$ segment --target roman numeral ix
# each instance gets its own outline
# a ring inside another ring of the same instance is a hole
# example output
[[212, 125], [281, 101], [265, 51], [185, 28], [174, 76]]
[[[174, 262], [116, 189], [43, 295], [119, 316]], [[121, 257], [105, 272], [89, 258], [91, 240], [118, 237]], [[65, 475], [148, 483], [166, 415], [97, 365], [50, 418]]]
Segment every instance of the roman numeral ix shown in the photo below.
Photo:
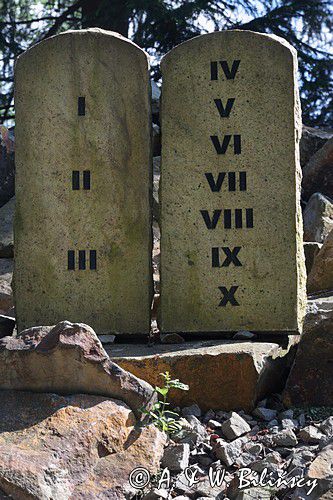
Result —
[[[234, 264], [236, 267], [243, 266], [239, 259], [238, 255], [242, 247], [234, 247], [232, 250], [228, 247], [221, 247], [221, 249], [218, 247], [212, 247], [212, 267], [216, 268], [225, 267], [229, 267], [230, 264]], [[225, 256], [224, 261], [220, 264], [220, 250], [222, 250]]]

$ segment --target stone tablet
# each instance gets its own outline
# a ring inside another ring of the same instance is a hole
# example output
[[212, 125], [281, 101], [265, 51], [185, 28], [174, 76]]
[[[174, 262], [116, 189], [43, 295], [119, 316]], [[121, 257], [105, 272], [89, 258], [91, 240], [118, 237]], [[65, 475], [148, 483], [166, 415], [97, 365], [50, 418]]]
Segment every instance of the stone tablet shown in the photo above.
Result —
[[161, 265], [161, 299], [160, 324], [162, 331], [196, 332], [250, 330], [257, 331], [300, 331], [305, 305], [305, 272], [302, 242], [302, 225], [299, 195], [301, 175], [298, 150], [301, 127], [300, 107], [297, 86], [297, 52], [282, 38], [244, 31], [226, 31], [200, 36], [182, 44], [167, 54], [162, 61], [163, 88], [162, 94]]
[[99, 333], [109, 332], [126, 333], [149, 333], [152, 290], [151, 251], [152, 247], [151, 212], [152, 170], [151, 165], [149, 79], [147, 55], [137, 46], [118, 34], [97, 29], [69, 31], [41, 42], [19, 57], [16, 67], [16, 191], [14, 288], [19, 331], [34, 325], [51, 325], [63, 320], [87, 323]]

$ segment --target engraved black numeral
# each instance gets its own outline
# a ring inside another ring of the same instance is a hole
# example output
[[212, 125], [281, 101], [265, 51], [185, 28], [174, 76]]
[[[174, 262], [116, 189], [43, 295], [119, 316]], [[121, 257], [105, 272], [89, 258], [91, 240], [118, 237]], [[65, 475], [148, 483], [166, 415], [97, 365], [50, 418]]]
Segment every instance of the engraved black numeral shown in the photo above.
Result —
[[75, 252], [73, 250], [69, 250], [68, 253], [68, 270], [74, 270], [75, 268]]
[[225, 267], [229, 267], [230, 264], [234, 264], [236, 267], [243, 266], [239, 259], [238, 255], [242, 247], [234, 247], [232, 250], [228, 247], [221, 247], [221, 249], [225, 256], [225, 258], [221, 265], [220, 260], [220, 247], [213, 247], [212, 250], [212, 267], [216, 268]]
[[221, 117], [222, 118], [228, 118], [230, 114], [234, 104], [235, 100], [235, 98], [229, 98], [227, 101], [226, 105], [224, 106], [221, 99], [214, 99], [215, 104], [218, 110]]
[[78, 98], [78, 115], [81, 116], [85, 116], [85, 97], [81, 97], [83, 96], [79, 97]]
[[[238, 70], [241, 61], [239, 60], [234, 60], [230, 69], [228, 62], [225, 60], [223, 60], [219, 62], [222, 70], [226, 79], [229, 80], [234, 79]], [[212, 61], [210, 64], [211, 76], [211, 80], [218, 80], [218, 61]]]
[[218, 209], [214, 210], [212, 215], [206, 210], [200, 210], [203, 219], [207, 229], [211, 230], [215, 229], [223, 213], [223, 221], [224, 229], [232, 229], [233, 227], [236, 229], [240, 229], [244, 227], [249, 228], [253, 228], [253, 208], [249, 209], [245, 209], [245, 226], [243, 226], [243, 215], [244, 209], [234, 209], [234, 227], [233, 224], [232, 209]]
[[[79, 171], [73, 171], [72, 174], [72, 189], [75, 190], [80, 190], [80, 182], [81, 172]], [[84, 172], [83, 170], [83, 189], [86, 190], [90, 190], [91, 188], [91, 174], [89, 170], [85, 170]]]
[[80, 172], [78, 171], [73, 171], [72, 174], [72, 189], [75, 190], [79, 190], [80, 188]]
[[[77, 253], [77, 265], [79, 270], [87, 270], [87, 262], [86, 258], [87, 252], [84, 250], [79, 250]], [[89, 266], [90, 270], [97, 270], [97, 254], [96, 250], [89, 250]], [[68, 270], [76, 270], [76, 257], [75, 259], [76, 252], [73, 250], [68, 250]]]
[[219, 136], [210, 136], [211, 140], [213, 144], [217, 154], [225, 154], [230, 144], [231, 139], [233, 136], [233, 144], [234, 154], [241, 154], [241, 136], [236, 134], [237, 135], [224, 135], [221, 143], [218, 137]]
[[220, 292], [221, 290], [222, 296], [221, 300], [219, 304], [220, 307], [224, 307], [229, 303], [233, 306], [239, 306], [239, 304], [235, 297], [235, 294], [238, 288], [238, 286], [231, 286], [228, 290], [225, 286], [221, 286], [222, 287], [219, 287]]
[[[246, 172], [228, 172], [228, 190], [232, 192], [232, 191], [236, 191], [237, 187], [237, 178], [238, 176], [239, 190], [242, 191], [246, 191], [247, 187], [246, 176]], [[205, 172], [205, 176], [212, 192], [220, 192], [224, 182], [226, 176], [226, 172], [219, 172], [217, 178], [215, 179], [213, 174], [209, 172]]]

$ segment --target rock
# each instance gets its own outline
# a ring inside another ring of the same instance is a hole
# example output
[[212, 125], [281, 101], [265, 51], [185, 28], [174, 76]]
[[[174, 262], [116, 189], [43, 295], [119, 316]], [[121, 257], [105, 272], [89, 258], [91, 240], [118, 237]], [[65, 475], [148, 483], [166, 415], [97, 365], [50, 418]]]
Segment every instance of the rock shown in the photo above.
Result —
[[298, 434], [300, 439], [304, 442], [310, 444], [315, 444], [319, 443], [324, 436], [324, 434], [319, 431], [315, 426], [311, 425], [308, 426], [303, 428]]
[[296, 446], [298, 443], [297, 438], [293, 430], [289, 429], [285, 429], [283, 430], [272, 437], [273, 441], [276, 446]]
[[252, 411], [256, 404], [257, 400], [263, 398], [268, 393], [280, 391], [285, 383], [285, 375], [293, 359], [294, 348], [290, 347], [285, 349], [276, 344], [268, 342], [239, 342], [222, 340], [215, 341], [194, 341], [176, 345], [163, 345], [147, 346], [140, 344], [114, 345], [109, 348], [110, 358], [125, 369], [154, 385], [160, 385], [160, 378], [159, 374], [167, 370], [176, 378], [189, 385], [189, 391], [170, 391], [170, 402], [176, 406], [184, 407], [191, 404], [195, 401], [204, 412], [213, 409], [235, 410], [242, 408], [246, 411]]
[[262, 420], [267, 421], [267, 422], [275, 418], [277, 414], [277, 411], [263, 407], [258, 407], [253, 411], [253, 415], [261, 419]]
[[15, 197], [14, 197], [5, 204], [5, 205], [0, 208], [0, 258], [13, 258], [14, 256], [13, 228], [13, 223], [15, 204]]
[[201, 417], [201, 413], [202, 414], [200, 407], [196, 404], [193, 404], [193, 405], [182, 408], [181, 412], [184, 417], [191, 416]]
[[316, 192], [320, 192], [328, 197], [332, 197], [333, 191], [333, 176], [332, 172], [333, 156], [333, 138], [330, 138], [310, 159], [303, 169], [302, 191], [305, 200], [309, 199], [312, 194]]
[[0, 129], [0, 208], [4, 205], [14, 196], [15, 188], [15, 173], [14, 150], [14, 134], [13, 130], [9, 130], [1, 124]]
[[230, 440], [236, 439], [246, 433], [251, 431], [251, 428], [247, 422], [235, 412], [231, 412], [231, 417], [222, 424], [221, 428], [222, 432], [227, 439]]
[[285, 429], [292, 429], [290, 430], [296, 429], [299, 425], [298, 421], [295, 419], [282, 419], [281, 424], [282, 428]]
[[303, 213], [304, 241], [323, 243], [329, 233], [333, 228], [333, 201], [320, 193], [314, 193], [309, 200]]
[[333, 290], [333, 229], [327, 237], [323, 245], [315, 257], [311, 270], [308, 277], [307, 284], [308, 293], [329, 290]]
[[7, 336], [11, 336], [15, 327], [15, 319], [11, 317], [3, 315], [0, 314], [0, 338], [6, 337]]
[[247, 331], [243, 330], [245, 331], [240, 331], [236, 333], [233, 337], [234, 340], [252, 340], [256, 338], [257, 336], [257, 335], [251, 332]]
[[333, 396], [332, 392], [333, 382], [332, 360], [333, 356], [333, 308], [327, 307], [330, 302], [324, 303], [313, 301], [312, 307], [305, 320], [303, 332], [297, 351], [295, 360], [288, 378], [285, 390], [283, 396], [286, 406], [306, 407], [315, 406], [333, 406]]
[[102, 344], [107, 344], [114, 343], [116, 336], [114, 335], [109, 335], [105, 334], [107, 335], [99, 335], [98, 337]]
[[10, 389], [41, 392], [53, 392], [62, 394], [85, 393], [105, 396], [120, 399], [130, 406], [136, 414], [140, 415], [139, 408], [153, 403], [153, 390], [150, 385], [127, 372], [111, 361], [108, 356], [94, 331], [87, 325], [64, 321], [53, 327], [36, 327], [24, 331], [17, 337], [6, 337], [0, 340], [0, 389]]
[[28, 499], [32, 498], [39, 499], [97, 498], [102, 499], [116, 498], [122, 500], [132, 497], [137, 491], [129, 485], [129, 474], [137, 467], [145, 467], [152, 475], [158, 473], [166, 438], [155, 426], [136, 428], [137, 422], [131, 409], [123, 402], [98, 396], [79, 394], [65, 397], [54, 394], [35, 394], [27, 392], [0, 391], [0, 489], [13, 498]]
[[184, 338], [180, 335], [176, 333], [169, 333], [167, 334], [162, 334], [160, 335], [160, 339], [163, 344], [178, 344], [183, 343], [185, 342]]
[[153, 129], [152, 132], [153, 130], [153, 156], [160, 156], [161, 154], [161, 133], [160, 128], [157, 124], [153, 123], [152, 125]]
[[291, 461], [289, 468], [290, 469], [292, 469], [296, 467], [300, 467], [303, 468], [309, 464], [314, 459], [315, 455], [309, 448], [310, 447], [306, 447], [302, 446], [304, 447], [294, 449], [290, 455], [288, 457]]
[[260, 473], [265, 469], [267, 468], [270, 472], [273, 472], [278, 471], [282, 463], [282, 461], [281, 457], [279, 453], [275, 451], [272, 452], [267, 454], [262, 460], [258, 460], [251, 465], [251, 469], [259, 473]]
[[173, 472], [180, 472], [187, 468], [189, 464], [190, 448], [189, 444], [185, 443], [186, 444], [171, 444], [165, 449], [164, 454], [162, 460], [162, 467], [168, 469]]
[[269, 489], [265, 489], [261, 487], [252, 487], [254, 488], [250, 488], [240, 491], [237, 496], [235, 500], [270, 500], [271, 496], [271, 493]]
[[152, 500], [167, 499], [168, 497], [168, 491], [165, 489], [159, 489], [155, 488], [152, 490], [147, 494], [143, 496], [142, 500]]
[[0, 314], [6, 314], [13, 306], [13, 297], [11, 285], [13, 269], [13, 261], [10, 259], [0, 259]]
[[289, 410], [285, 410], [281, 412], [280, 412], [278, 416], [280, 420], [281, 421], [285, 419], [293, 419], [294, 413], [295, 412], [291, 409], [287, 409]]
[[316, 152], [319, 149], [327, 142], [327, 140], [333, 137], [333, 130], [326, 128], [314, 128], [303, 125], [302, 130], [302, 136], [300, 142], [300, 161], [302, 168]]
[[241, 455], [243, 446], [247, 441], [247, 437], [241, 437], [229, 443], [224, 441], [220, 439], [217, 440], [217, 446], [215, 452], [217, 459], [221, 460], [225, 465], [230, 466], [234, 464], [237, 458]]
[[321, 423], [320, 428], [321, 432], [323, 432], [326, 436], [331, 437], [333, 437], [333, 416], [331, 416], [329, 417]]
[[207, 426], [212, 429], [217, 429], [221, 428], [222, 424], [220, 424], [222, 423], [212, 419], [207, 422]]
[[307, 274], [309, 274], [312, 268], [315, 257], [321, 248], [323, 244], [316, 242], [304, 242], [303, 247], [304, 248], [305, 260]]
[[152, 98], [152, 114], [154, 115], [158, 115], [159, 113], [160, 100], [161, 92], [160, 88], [154, 80], [151, 80]]
[[333, 487], [333, 444], [330, 444], [321, 450], [315, 459], [311, 464], [308, 470], [307, 474], [309, 478], [315, 478], [320, 480], [320, 487], [325, 491]]

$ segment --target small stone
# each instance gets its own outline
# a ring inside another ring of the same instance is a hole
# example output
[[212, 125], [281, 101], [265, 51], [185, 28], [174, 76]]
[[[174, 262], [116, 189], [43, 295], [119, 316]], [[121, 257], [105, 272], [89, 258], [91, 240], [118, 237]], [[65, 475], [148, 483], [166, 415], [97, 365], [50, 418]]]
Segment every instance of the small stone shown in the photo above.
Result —
[[277, 414], [277, 412], [276, 410], [272, 410], [264, 407], [258, 407], [253, 411], [253, 415], [263, 420], [268, 422], [275, 418]]
[[265, 469], [267, 468], [269, 471], [273, 472], [279, 470], [281, 463], [282, 465], [282, 460], [280, 455], [279, 453], [275, 451], [275, 452], [268, 453], [264, 459], [256, 461], [257, 462], [252, 463], [251, 468], [253, 470], [260, 473]]
[[278, 417], [280, 420], [281, 421], [285, 419], [293, 419], [294, 413], [292, 409], [288, 409], [288, 410], [283, 411], [279, 413]]
[[285, 418], [281, 422], [282, 428], [285, 429], [292, 429], [292, 430], [297, 428], [298, 426], [298, 421], [293, 419], [294, 420]]
[[182, 414], [184, 417], [192, 415], [197, 417], [201, 417], [201, 410], [197, 404], [193, 404], [193, 405], [186, 407], [185, 406], [182, 410]]
[[215, 418], [215, 412], [211, 409], [207, 411], [204, 416], [203, 420], [206, 422], [208, 422], [210, 420]]
[[183, 343], [185, 342], [184, 338], [180, 335], [176, 333], [168, 333], [166, 334], [161, 334], [160, 337], [161, 343], [166, 344], [178, 344]]
[[251, 428], [247, 422], [235, 412], [232, 412], [230, 418], [224, 422], [221, 427], [222, 432], [227, 439], [232, 440], [237, 438], [241, 436], [246, 433], [251, 431]]
[[238, 331], [233, 337], [234, 340], [252, 340], [258, 337], [257, 336], [257, 335], [251, 332], [247, 331]]
[[297, 438], [292, 429], [284, 429], [284, 430], [273, 436], [273, 441], [276, 446], [296, 446], [298, 443]]
[[263, 445], [259, 443], [257, 443], [249, 442], [245, 444], [243, 450], [253, 455], [259, 455], [263, 450]]
[[114, 343], [116, 335], [101, 335], [99, 336], [98, 337], [102, 344], [107, 344]]
[[333, 436], [333, 416], [331, 416], [329, 417], [321, 423], [320, 428], [320, 429], [326, 436], [331, 437]]
[[168, 469], [173, 472], [180, 472], [184, 470], [189, 464], [190, 448], [189, 444], [185, 443], [178, 444], [172, 444], [167, 447], [164, 452], [162, 460], [162, 467]]
[[305, 416], [302, 412], [302, 414], [300, 414], [298, 418], [299, 424], [300, 427], [304, 427], [305, 426], [306, 420]]
[[221, 428], [222, 424], [220, 424], [222, 423], [212, 419], [208, 421], [207, 426], [212, 429], [217, 429]]
[[217, 444], [217, 448], [215, 450], [216, 457], [224, 463], [225, 465], [230, 466], [236, 461], [237, 457], [239, 457], [242, 452], [242, 447], [247, 441], [247, 437], [241, 437], [229, 443], [222, 440], [218, 440]]
[[311, 425], [308, 426], [303, 428], [299, 433], [299, 437], [303, 442], [311, 444], [318, 444], [325, 435], [319, 431], [316, 427], [315, 427]]
[[272, 429], [274, 427], [278, 427], [279, 424], [277, 420], [275, 419], [271, 420], [267, 425], [267, 427]]

